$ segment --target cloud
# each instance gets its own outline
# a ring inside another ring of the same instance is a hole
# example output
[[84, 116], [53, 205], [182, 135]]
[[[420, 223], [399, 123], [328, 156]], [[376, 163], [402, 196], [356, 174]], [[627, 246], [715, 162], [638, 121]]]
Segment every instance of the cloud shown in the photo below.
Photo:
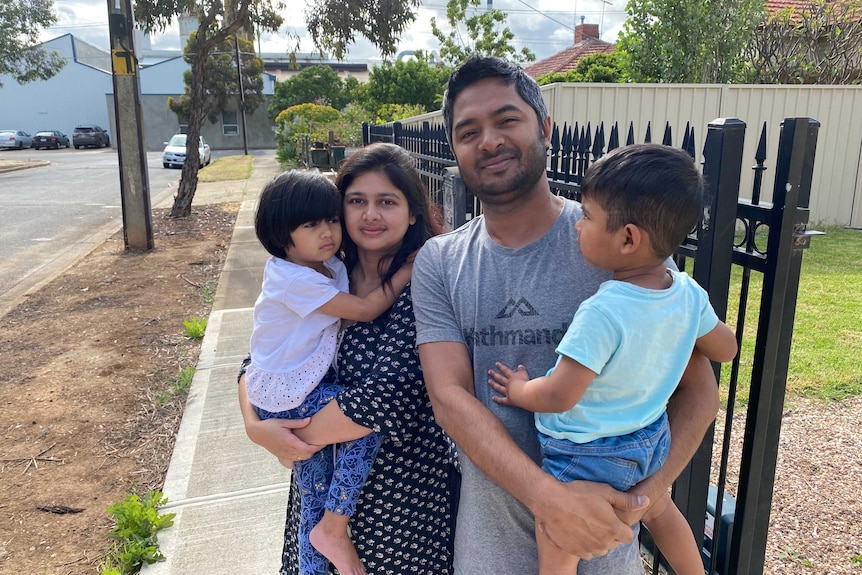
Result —
[[[570, 46], [573, 41], [573, 29], [583, 15], [586, 23], [599, 23], [603, 25], [602, 37], [607, 41], [615, 41], [617, 33], [625, 18], [625, 0], [610, 0], [613, 4], [603, 4], [602, 0], [493, 0], [493, 7], [508, 13], [507, 25], [515, 34], [514, 44], [516, 48], [529, 47], [539, 59], [546, 58]], [[102, 0], [55, 0], [54, 5], [59, 18], [57, 25], [42, 31], [42, 41], [69, 33], [105, 50], [109, 49], [107, 4]], [[403, 35], [397, 51], [422, 49], [428, 51], [436, 49], [439, 45], [431, 33], [430, 18], [436, 17], [439, 26], [445, 30], [448, 26], [445, 14], [446, 0], [423, 0], [417, 11], [417, 19]], [[288, 37], [288, 32], [300, 36], [300, 52], [312, 52], [317, 51], [307, 34], [302, 20], [291, 15], [279, 34], [263, 34], [259, 42], [262, 52], [283, 53], [294, 48], [295, 40]], [[379, 51], [367, 40], [360, 38], [349, 49], [347, 59], [372, 62], [381, 61]], [[174, 25], [164, 33], [150, 37], [152, 49], [181, 51], [178, 28]]]

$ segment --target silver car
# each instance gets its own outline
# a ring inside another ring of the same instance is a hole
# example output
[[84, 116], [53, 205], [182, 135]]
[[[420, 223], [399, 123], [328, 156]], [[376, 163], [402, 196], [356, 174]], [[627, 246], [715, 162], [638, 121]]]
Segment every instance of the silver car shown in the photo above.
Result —
[[[187, 134], [177, 134], [171, 137], [170, 142], [165, 142], [165, 147], [163, 153], [163, 168], [180, 167], [184, 164], [186, 157], [186, 150]], [[200, 168], [202, 168], [211, 162], [211, 152], [210, 147], [200, 136], [198, 148], [200, 161]]]
[[32, 144], [32, 137], [26, 132], [19, 130], [0, 130], [0, 148], [8, 148], [17, 149], [30, 148]]

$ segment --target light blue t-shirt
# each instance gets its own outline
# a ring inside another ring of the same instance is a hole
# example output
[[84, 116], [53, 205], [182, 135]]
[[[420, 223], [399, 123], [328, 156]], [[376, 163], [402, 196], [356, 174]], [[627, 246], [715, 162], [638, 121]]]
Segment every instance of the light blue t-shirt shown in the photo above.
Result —
[[685, 273], [668, 270], [673, 279], [672, 287], [662, 290], [646, 289], [627, 282], [609, 280], [602, 284], [597, 293], [581, 304], [556, 351], [558, 355], [571, 358], [598, 374], [588, 387], [580, 401], [571, 409], [562, 413], [536, 413], [536, 429], [549, 436], [583, 444], [599, 438], [626, 435], [653, 423], [664, 411], [668, 400], [676, 388], [689, 361], [696, 339], [710, 332], [719, 322], [705, 291]]

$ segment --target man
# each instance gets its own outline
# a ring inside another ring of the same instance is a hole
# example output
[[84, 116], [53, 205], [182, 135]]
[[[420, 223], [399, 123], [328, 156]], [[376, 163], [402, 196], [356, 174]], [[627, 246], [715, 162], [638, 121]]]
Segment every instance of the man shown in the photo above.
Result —
[[551, 194], [545, 170], [551, 123], [538, 86], [519, 68], [500, 59], [472, 57], [452, 73], [442, 107], [448, 136], [467, 188], [483, 202], [483, 215], [449, 234], [430, 240], [420, 252], [414, 266], [412, 290], [417, 322], [417, 339], [425, 380], [438, 422], [458, 444], [463, 473], [455, 545], [455, 575], [501, 574], [524, 575], [538, 572], [533, 520], [557, 546], [584, 559], [579, 574], [642, 574], [636, 540], [629, 525], [637, 523], [651, 499], [666, 491], [695, 451], [718, 408], [717, 386], [707, 359], [695, 354], [668, 409], [673, 439], [672, 451], [662, 469], [624, 495], [603, 484], [580, 482], [562, 484], [541, 470], [533, 413], [493, 403], [487, 375], [495, 361], [526, 367], [530, 373], [543, 373], [555, 363], [555, 350], [580, 302], [589, 297], [610, 274], [587, 266], [579, 252], [574, 225], [582, 216], [579, 205]]

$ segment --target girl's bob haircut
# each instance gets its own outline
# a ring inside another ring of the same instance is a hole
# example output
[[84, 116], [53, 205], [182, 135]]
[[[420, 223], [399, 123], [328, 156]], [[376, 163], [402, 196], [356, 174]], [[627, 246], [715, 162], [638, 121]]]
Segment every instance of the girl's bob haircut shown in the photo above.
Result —
[[276, 177], [265, 186], [260, 197], [255, 219], [255, 231], [260, 242], [271, 255], [282, 259], [286, 259], [286, 250], [292, 246], [291, 233], [304, 223], [339, 218], [342, 211], [342, 200], [337, 188], [330, 180], [316, 172], [303, 172], [291, 170]]

